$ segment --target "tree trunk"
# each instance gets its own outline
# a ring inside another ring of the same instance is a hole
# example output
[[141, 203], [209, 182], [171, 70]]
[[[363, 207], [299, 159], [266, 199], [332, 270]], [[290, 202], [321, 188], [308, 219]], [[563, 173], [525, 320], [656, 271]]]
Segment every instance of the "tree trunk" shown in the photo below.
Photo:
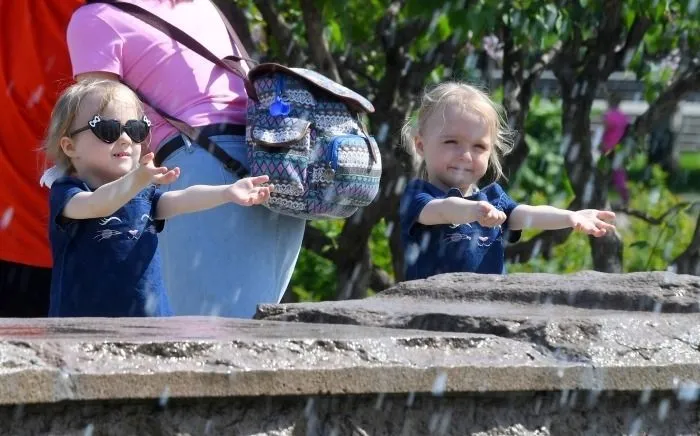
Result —
[[689, 245], [684, 252], [675, 259], [672, 264], [675, 268], [675, 272], [679, 274], [687, 274], [700, 276], [700, 216], [699, 214], [697, 221], [693, 237]]
[[[565, 165], [573, 188], [582, 208], [604, 209], [607, 202], [607, 175], [599, 170], [593, 158], [591, 147], [590, 120], [590, 114], [598, 81], [592, 77], [579, 77], [574, 87], [562, 84], [563, 105], [562, 122], [565, 143], [567, 143], [565, 154]], [[601, 238], [590, 238], [590, 243], [594, 269], [598, 271], [613, 273], [622, 273], [622, 261], [623, 249], [622, 242], [617, 234], [609, 234]]]
[[359, 248], [352, 252], [360, 254], [337, 263], [337, 281], [336, 300], [360, 299], [366, 297], [369, 287], [372, 270], [372, 262], [368, 244], [366, 243], [367, 238], [357, 242], [361, 244]]
[[623, 258], [623, 246], [620, 240], [615, 233], [611, 233], [599, 238], [593, 237], [589, 237], [590, 244], [592, 253], [593, 265], [594, 270], [609, 273], [618, 273], [622, 272], [623, 268], [622, 262]]

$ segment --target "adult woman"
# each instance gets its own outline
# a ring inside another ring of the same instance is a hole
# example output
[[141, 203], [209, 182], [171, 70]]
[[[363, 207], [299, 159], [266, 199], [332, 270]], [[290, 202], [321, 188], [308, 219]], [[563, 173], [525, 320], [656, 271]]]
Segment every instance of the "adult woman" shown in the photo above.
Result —
[[[247, 158], [244, 134], [246, 95], [242, 79], [210, 62], [144, 22], [110, 5], [98, 3], [85, 5], [74, 14], [68, 29], [68, 42], [74, 74], [78, 80], [95, 76], [121, 80], [141, 93], [149, 103], [192, 126], [199, 128], [227, 154], [246, 165]], [[228, 205], [218, 209], [171, 220], [161, 234], [161, 246], [166, 286], [175, 315], [213, 315], [248, 317], [253, 315], [257, 304], [278, 302], [287, 286], [300, 249], [305, 221], [277, 214], [261, 206], [246, 208]], [[193, 143], [152, 110], [147, 110], [154, 127], [151, 148], [166, 167], [181, 167], [181, 178], [169, 188], [175, 190], [196, 184], [226, 184], [234, 182], [237, 177], [225, 169], [224, 165], [205, 148]], [[238, 52], [228, 37], [225, 25], [214, 5], [208, 0], [130, 0], [179, 28], [221, 58]]]

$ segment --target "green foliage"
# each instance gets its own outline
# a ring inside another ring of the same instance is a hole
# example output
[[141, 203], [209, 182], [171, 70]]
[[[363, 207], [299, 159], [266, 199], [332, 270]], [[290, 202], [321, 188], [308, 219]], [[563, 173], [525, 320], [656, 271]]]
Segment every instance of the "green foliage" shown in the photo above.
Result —
[[[390, 36], [377, 33], [389, 8], [402, 3], [395, 26], [399, 28], [411, 23], [429, 22], [428, 31], [401, 36], [412, 42], [405, 50], [414, 65], [430, 58], [436, 47], [448, 40], [454, 41], [458, 49], [455, 55], [438, 63], [427, 75], [427, 84], [450, 78], [478, 80], [473, 49], [481, 48], [483, 37], [490, 35], [501, 35], [503, 24], [507, 24], [518, 52], [524, 54], [523, 64], [526, 69], [545, 51], [558, 44], [595, 38], [605, 19], [606, 1], [580, 0], [571, 2], [539, 0], [461, 0], [438, 2], [411, 0], [396, 3], [386, 0], [316, 0], [315, 4], [323, 17], [324, 32], [331, 52], [351, 60], [361, 72], [353, 72], [357, 78], [351, 87], [368, 90], [368, 97], [375, 98], [385, 77], [387, 61], [381, 39]], [[652, 102], [684, 68], [683, 60], [700, 52], [700, 8], [697, 1], [638, 0], [623, 3], [622, 19], [628, 31], [641, 19], [648, 19], [651, 23], [641, 45], [625, 53], [625, 68], [635, 73], [645, 85], [645, 99]], [[573, 195], [562, 157], [561, 103], [534, 96], [530, 105], [524, 132], [530, 150], [528, 160], [517, 175], [511, 176], [509, 193], [520, 202], [566, 207]], [[657, 227], [633, 217], [620, 217], [619, 230], [625, 244], [624, 267], [626, 271], [666, 268], [670, 260], [683, 250], [692, 234], [694, 220], [692, 211], [679, 209]], [[327, 300], [335, 297], [336, 274], [334, 265], [319, 255], [302, 250], [292, 281], [295, 295], [301, 300]], [[574, 233], [565, 243], [553, 248], [550, 260], [538, 255], [528, 264], [510, 265], [509, 271], [570, 272], [592, 268], [588, 236]], [[681, 201], [668, 187], [675, 189], [675, 179], [667, 180], [656, 168], [652, 182], [633, 181], [630, 185], [632, 193], [632, 208], [651, 216], [658, 217]], [[295, 43], [302, 47], [308, 46], [300, 3], [294, 0], [275, 0], [275, 7], [292, 31]], [[392, 272], [392, 260], [387, 236], [392, 224], [381, 221], [373, 230], [369, 244], [375, 265]], [[335, 245], [343, 225], [343, 221], [313, 222]], [[245, 6], [252, 26], [260, 25], [264, 21], [253, 0], [241, 0], [238, 5]], [[269, 37], [267, 43], [260, 48], [273, 58], [289, 48]], [[629, 167], [636, 168], [646, 168], [639, 156], [633, 157]], [[700, 174], [690, 158], [684, 157], [683, 161], [690, 161], [689, 174]], [[418, 98], [407, 88], [406, 100]], [[525, 240], [538, 232], [528, 231], [524, 235]], [[592, 48], [584, 43], [580, 49], [584, 52]], [[700, 186], [691, 180], [685, 187]], [[570, 53], [572, 58], [581, 58], [580, 53]]]
[[520, 170], [513, 181], [513, 186], [523, 197], [521, 201], [531, 201], [531, 196], [543, 194], [559, 203], [565, 203], [572, 197], [573, 192], [566, 174], [562, 152], [563, 144], [561, 120], [561, 105], [559, 101], [554, 102], [535, 96], [532, 100], [526, 123], [525, 133], [528, 146], [530, 151], [527, 162]]
[[[300, 255], [294, 270], [291, 282], [293, 291], [296, 298], [300, 301], [321, 301], [334, 299], [336, 292], [336, 269], [334, 264], [329, 260], [311, 251], [302, 248]], [[314, 221], [311, 225], [323, 231], [334, 243], [334, 247], [323, 247], [326, 248], [335, 248], [335, 242], [342, 229], [343, 224], [343, 220], [327, 220], [325, 221]]]
[[652, 225], [635, 218], [629, 218], [629, 226], [622, 227], [620, 232], [625, 243], [624, 262], [625, 270], [631, 272], [635, 271], [664, 270], [668, 268], [669, 263], [687, 247], [692, 237], [695, 224], [693, 209], [686, 207], [679, 207], [683, 200], [671, 192], [667, 187], [667, 177], [659, 167], [655, 166], [652, 169], [651, 188], [647, 187], [640, 183], [631, 183], [631, 207], [652, 217], [658, 217], [671, 210], [661, 225]]
[[[319, 255], [303, 248], [292, 277], [292, 289], [298, 301], [321, 301], [334, 299], [336, 291], [336, 269], [332, 262]], [[392, 256], [389, 246], [389, 228], [384, 219], [373, 228], [369, 244], [374, 264], [393, 276]], [[327, 221], [314, 221], [311, 225], [322, 230], [333, 242], [335, 249], [337, 239], [342, 229], [343, 220], [329, 220]]]

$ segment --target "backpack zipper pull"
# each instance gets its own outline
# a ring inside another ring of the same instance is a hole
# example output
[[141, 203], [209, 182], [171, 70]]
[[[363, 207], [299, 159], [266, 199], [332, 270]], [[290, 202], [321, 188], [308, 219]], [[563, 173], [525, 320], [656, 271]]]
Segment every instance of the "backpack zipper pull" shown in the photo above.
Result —
[[269, 110], [270, 115], [275, 117], [280, 116], [287, 116], [290, 112], [290, 105], [284, 101], [282, 97], [284, 90], [284, 76], [278, 75], [276, 83], [276, 87], [275, 92], [276, 96], [272, 104], [270, 105]]

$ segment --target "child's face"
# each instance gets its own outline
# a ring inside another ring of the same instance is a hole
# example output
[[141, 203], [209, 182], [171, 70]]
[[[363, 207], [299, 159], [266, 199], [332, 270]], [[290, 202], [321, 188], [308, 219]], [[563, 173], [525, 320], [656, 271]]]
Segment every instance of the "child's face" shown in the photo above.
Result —
[[[78, 176], [92, 186], [97, 187], [120, 178], [137, 167], [141, 154], [141, 143], [135, 143], [124, 131], [115, 142], [108, 144], [97, 137], [90, 129], [76, 134], [71, 138], [65, 137], [61, 139], [61, 145], [65, 153], [69, 156]], [[124, 90], [118, 89], [104, 109], [99, 110], [102, 100], [102, 95], [96, 94], [87, 96], [84, 100], [72, 126], [71, 131], [84, 127], [97, 115], [102, 119], [116, 119], [123, 125], [130, 120], [140, 119], [138, 108], [131, 95]]]
[[424, 159], [430, 182], [445, 190], [455, 187], [459, 188], [465, 193], [485, 175], [493, 145], [488, 126], [481, 116], [467, 110], [456, 104], [449, 104], [444, 111], [435, 111], [427, 121], [424, 130], [416, 139], [416, 147], [418, 152]]

